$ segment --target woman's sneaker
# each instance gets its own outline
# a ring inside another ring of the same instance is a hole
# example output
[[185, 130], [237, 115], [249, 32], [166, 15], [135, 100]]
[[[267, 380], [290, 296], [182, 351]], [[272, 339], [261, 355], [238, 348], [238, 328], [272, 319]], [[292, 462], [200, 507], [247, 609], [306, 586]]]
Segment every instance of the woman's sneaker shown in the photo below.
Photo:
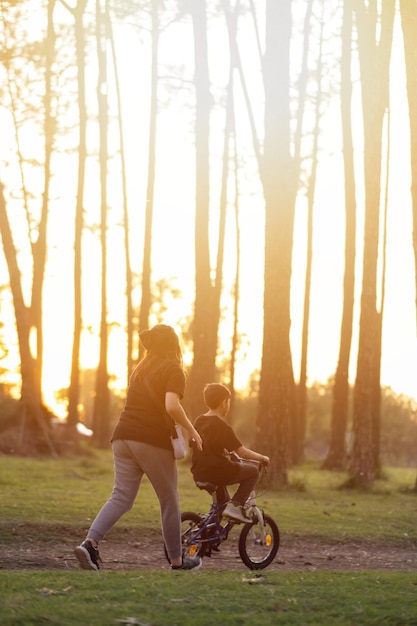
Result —
[[171, 569], [174, 570], [191, 570], [198, 571], [201, 567], [202, 563], [202, 559], [200, 557], [196, 556], [197, 557], [183, 557], [183, 561], [181, 565], [177, 566], [171, 565]]
[[85, 540], [82, 544], [78, 546], [74, 549], [74, 553], [77, 558], [80, 565], [82, 569], [91, 570], [99, 570], [99, 560], [101, 563], [101, 560], [98, 549], [93, 546], [90, 540]]

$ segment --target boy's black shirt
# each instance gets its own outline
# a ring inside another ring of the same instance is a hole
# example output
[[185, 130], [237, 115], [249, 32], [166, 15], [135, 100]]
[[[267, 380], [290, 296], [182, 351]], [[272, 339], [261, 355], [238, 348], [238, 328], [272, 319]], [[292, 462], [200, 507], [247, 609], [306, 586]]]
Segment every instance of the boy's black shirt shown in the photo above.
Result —
[[240, 466], [231, 460], [226, 453], [238, 449], [242, 444], [232, 429], [223, 419], [216, 415], [201, 415], [194, 421], [194, 426], [202, 438], [203, 442], [203, 450], [199, 451], [196, 446], [193, 446], [191, 471], [195, 481], [199, 481], [212, 482], [219, 485], [222, 484], [231, 483], [237, 474]]

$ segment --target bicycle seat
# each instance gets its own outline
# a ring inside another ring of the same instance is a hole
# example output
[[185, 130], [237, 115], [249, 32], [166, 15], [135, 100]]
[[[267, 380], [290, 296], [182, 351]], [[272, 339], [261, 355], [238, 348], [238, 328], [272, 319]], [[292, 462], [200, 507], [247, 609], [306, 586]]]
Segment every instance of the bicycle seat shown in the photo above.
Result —
[[211, 494], [215, 492], [218, 486], [212, 483], [208, 482], [195, 481], [198, 488], [202, 490], [206, 490], [209, 494]]

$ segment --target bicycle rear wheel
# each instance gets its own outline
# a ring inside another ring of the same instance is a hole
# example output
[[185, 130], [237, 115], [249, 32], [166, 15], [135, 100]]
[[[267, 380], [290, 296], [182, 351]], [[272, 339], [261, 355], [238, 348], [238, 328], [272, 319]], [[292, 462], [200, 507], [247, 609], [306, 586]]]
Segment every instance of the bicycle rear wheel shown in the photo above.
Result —
[[274, 520], [268, 515], [263, 515], [263, 525], [257, 520], [251, 525], [247, 524], [243, 526], [239, 539], [239, 554], [244, 564], [250, 569], [256, 570], [265, 568], [271, 564], [275, 557], [278, 551], [280, 542], [280, 536], [278, 527]]
[[202, 519], [200, 515], [193, 512], [183, 512], [181, 515], [181, 536], [183, 556], [197, 556], [203, 557], [206, 551], [207, 544], [201, 541], [201, 538], [194, 538]]
[[[203, 543], [199, 538], [193, 539], [198, 530], [202, 518], [199, 514], [192, 512], [183, 512], [181, 515], [181, 531], [182, 557], [199, 555], [197, 556], [203, 557], [206, 551], [206, 543]], [[170, 561], [165, 545], [164, 547], [165, 551], [165, 555], [168, 561]]]

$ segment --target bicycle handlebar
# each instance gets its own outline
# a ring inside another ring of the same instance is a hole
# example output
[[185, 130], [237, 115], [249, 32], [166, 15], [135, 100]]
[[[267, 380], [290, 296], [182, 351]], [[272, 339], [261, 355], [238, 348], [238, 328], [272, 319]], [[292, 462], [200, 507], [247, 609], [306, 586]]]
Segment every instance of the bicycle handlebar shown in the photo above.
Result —
[[242, 462], [251, 463], [255, 464], [259, 466], [259, 469], [265, 468], [267, 467], [267, 463], [253, 459], [248, 459], [240, 457], [237, 453], [233, 452], [231, 452], [230, 454], [229, 452], [229, 457], [235, 462]]

